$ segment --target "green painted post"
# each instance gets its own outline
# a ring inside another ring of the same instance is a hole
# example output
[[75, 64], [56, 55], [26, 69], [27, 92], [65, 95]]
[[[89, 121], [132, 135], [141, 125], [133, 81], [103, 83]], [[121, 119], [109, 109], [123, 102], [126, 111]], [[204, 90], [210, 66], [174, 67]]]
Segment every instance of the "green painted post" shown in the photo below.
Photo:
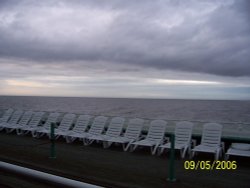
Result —
[[55, 137], [54, 133], [55, 125], [54, 123], [51, 123], [50, 132], [51, 147], [50, 148], [50, 158], [56, 158], [55, 149]]
[[167, 180], [172, 182], [176, 181], [175, 174], [175, 135], [173, 134], [171, 134], [170, 139], [171, 145], [170, 156], [169, 165], [168, 172], [169, 176]]

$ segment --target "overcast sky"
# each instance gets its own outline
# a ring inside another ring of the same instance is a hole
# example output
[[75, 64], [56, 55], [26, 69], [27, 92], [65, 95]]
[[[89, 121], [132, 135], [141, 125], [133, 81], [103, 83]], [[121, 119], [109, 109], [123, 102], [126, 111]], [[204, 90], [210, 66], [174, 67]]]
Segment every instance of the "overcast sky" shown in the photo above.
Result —
[[0, 95], [78, 96], [99, 97], [169, 98], [200, 99], [250, 99], [250, 1], [246, 0], [146, 0], [111, 0], [107, 1], [99, 0], [53, 0], [45, 0], [41, 1], [33, 0], [0, 0]]

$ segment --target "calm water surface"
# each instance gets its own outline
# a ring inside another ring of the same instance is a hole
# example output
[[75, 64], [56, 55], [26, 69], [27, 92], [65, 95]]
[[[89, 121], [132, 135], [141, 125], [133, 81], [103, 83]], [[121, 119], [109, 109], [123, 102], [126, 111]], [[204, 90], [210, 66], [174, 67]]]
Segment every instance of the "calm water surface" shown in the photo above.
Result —
[[0, 96], [0, 109], [5, 109], [9, 108], [39, 111], [48, 111], [71, 112], [81, 114], [103, 115], [114, 116], [137, 117], [153, 119], [157, 118], [179, 120], [193, 120], [227, 122], [250, 122], [250, 101], [233, 101], [211, 100], [183, 100], [161, 99], [127, 99], [105, 98], [88, 98], [66, 97], [34, 97], [12, 96]]

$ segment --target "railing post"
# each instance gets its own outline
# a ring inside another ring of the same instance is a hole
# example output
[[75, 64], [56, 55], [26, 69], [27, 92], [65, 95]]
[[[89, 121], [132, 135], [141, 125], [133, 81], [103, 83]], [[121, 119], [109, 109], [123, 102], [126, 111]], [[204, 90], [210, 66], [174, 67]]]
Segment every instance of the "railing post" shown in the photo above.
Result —
[[173, 134], [171, 134], [170, 138], [171, 146], [170, 153], [170, 157], [168, 171], [169, 176], [167, 180], [172, 182], [176, 181], [175, 174], [175, 135]]
[[55, 125], [54, 123], [51, 123], [50, 132], [50, 138], [51, 142], [50, 151], [50, 158], [56, 158], [55, 147], [55, 137], [54, 133]]

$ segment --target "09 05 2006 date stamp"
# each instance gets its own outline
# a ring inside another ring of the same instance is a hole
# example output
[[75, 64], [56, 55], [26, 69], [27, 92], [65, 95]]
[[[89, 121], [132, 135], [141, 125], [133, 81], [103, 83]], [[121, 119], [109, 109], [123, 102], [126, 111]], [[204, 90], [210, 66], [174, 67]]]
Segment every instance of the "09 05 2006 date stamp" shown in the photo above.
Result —
[[235, 161], [221, 161], [217, 160], [213, 161], [194, 161], [192, 160], [188, 161], [188, 160], [184, 162], [184, 169], [189, 170], [236, 170], [237, 168], [237, 162]]

